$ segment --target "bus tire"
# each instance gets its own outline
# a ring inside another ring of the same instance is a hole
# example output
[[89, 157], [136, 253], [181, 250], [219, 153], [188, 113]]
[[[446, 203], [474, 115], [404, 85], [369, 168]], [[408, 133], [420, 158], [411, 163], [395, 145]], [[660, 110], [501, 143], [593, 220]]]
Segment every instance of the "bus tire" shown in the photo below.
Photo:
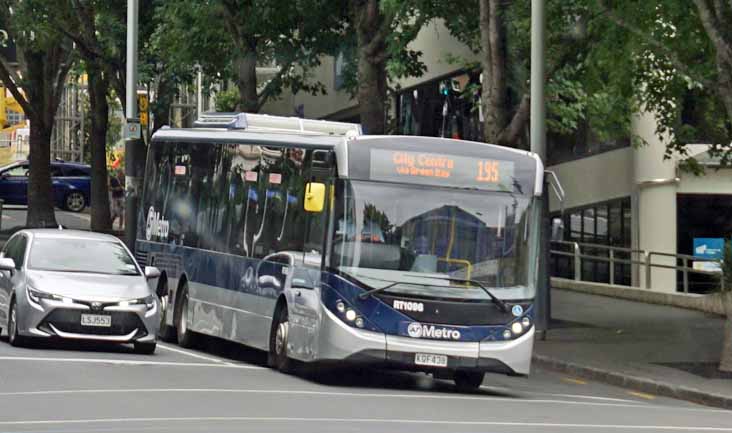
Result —
[[287, 305], [283, 304], [277, 313], [275, 322], [270, 337], [270, 345], [268, 356], [268, 365], [284, 373], [288, 373], [292, 372], [293, 366], [293, 362], [287, 354], [287, 349], [289, 329], [289, 325]]
[[[166, 287], [162, 292], [159, 287], [158, 293], [166, 293], [167, 295], [160, 299], [160, 325], [158, 335], [160, 339], [166, 342], [175, 342], [176, 338], [176, 332], [174, 327], [166, 324], [169, 307], [168, 302], [170, 298], [170, 295]], [[166, 279], [161, 278], [158, 284], [162, 286], [167, 286], [168, 283]]]
[[181, 287], [178, 294], [179, 300], [175, 315], [176, 319], [176, 332], [178, 343], [178, 345], [184, 348], [190, 348], [194, 346], [195, 337], [192, 331], [188, 327], [188, 310], [189, 306], [188, 304], [189, 300], [187, 283], [184, 283]]
[[453, 379], [457, 388], [462, 391], [473, 391], [478, 389], [481, 385], [483, 381], [485, 373], [484, 372], [468, 371], [459, 370], [454, 373]]

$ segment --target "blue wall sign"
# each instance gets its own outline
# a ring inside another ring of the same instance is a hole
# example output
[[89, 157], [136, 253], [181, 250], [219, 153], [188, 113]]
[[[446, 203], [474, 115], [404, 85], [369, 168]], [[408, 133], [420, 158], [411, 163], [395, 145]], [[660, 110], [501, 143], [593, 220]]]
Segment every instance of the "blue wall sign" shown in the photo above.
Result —
[[695, 257], [707, 259], [723, 259], [724, 238], [693, 238], [693, 254]]

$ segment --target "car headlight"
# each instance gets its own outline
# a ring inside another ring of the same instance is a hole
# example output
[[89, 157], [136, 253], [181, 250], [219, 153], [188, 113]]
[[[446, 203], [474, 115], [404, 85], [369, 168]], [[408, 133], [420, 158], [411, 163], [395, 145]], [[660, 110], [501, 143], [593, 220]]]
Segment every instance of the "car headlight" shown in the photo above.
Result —
[[155, 305], [155, 296], [149, 295], [148, 297], [142, 298], [125, 301], [119, 302], [119, 306], [123, 307], [127, 307], [131, 305], [145, 305], [147, 310], [153, 309]]
[[58, 301], [62, 301], [65, 299], [60, 296], [37, 290], [27, 285], [27, 290], [28, 296], [31, 300], [37, 304], [40, 304], [41, 299], [45, 299]]

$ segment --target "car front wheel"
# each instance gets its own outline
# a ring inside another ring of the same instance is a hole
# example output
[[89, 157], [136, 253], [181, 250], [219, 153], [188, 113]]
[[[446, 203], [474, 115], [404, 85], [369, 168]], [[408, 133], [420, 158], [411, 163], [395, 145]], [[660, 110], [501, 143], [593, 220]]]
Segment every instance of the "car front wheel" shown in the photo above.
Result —
[[73, 191], [66, 196], [64, 203], [64, 207], [68, 210], [74, 212], [80, 212], [84, 210], [86, 206], [86, 199], [83, 193], [77, 191]]
[[19, 347], [24, 346], [26, 342], [24, 337], [20, 336], [18, 330], [18, 318], [17, 305], [14, 299], [11, 302], [8, 321], [8, 336], [9, 342], [12, 346]]

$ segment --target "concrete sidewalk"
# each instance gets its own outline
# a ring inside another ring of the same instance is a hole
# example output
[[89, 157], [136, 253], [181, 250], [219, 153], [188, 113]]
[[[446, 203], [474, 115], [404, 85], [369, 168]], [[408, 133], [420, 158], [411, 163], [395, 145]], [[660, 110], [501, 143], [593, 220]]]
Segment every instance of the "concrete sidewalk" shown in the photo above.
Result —
[[554, 322], [545, 341], [536, 341], [534, 361], [535, 365], [631, 388], [648, 393], [689, 400], [708, 405], [732, 409], [732, 375], [724, 375], [716, 373], [716, 365], [719, 361], [723, 334], [723, 319], [718, 316], [674, 307], [648, 304], [601, 296], [554, 289], [552, 293], [552, 318]]

